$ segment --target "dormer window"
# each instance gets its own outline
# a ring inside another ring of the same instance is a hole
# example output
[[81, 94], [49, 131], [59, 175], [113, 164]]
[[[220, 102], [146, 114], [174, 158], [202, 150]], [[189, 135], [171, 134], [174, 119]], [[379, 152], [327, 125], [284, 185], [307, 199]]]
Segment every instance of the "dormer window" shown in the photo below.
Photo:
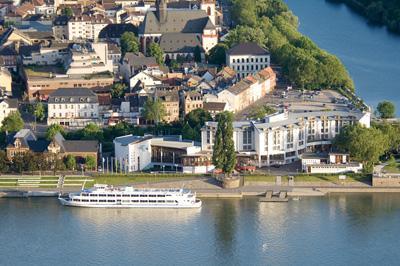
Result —
[[59, 98], [55, 98], [55, 102], [59, 102]]

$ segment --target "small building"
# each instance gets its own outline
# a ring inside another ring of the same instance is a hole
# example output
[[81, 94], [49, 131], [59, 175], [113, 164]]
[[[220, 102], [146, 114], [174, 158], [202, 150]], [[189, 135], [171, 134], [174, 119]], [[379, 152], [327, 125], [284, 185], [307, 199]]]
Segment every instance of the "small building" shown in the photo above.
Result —
[[5, 99], [0, 99], [0, 126], [2, 126], [2, 123], [3, 121], [10, 113], [18, 111], [18, 101], [17, 99], [3, 98]]
[[203, 107], [203, 98], [201, 93], [196, 91], [190, 91], [186, 92], [183, 92], [183, 111], [184, 115], [186, 115], [192, 111], [198, 109], [202, 109]]
[[21, 130], [12, 135], [7, 136], [6, 154], [8, 159], [11, 160], [17, 155], [20, 154], [22, 155], [28, 152], [39, 153], [45, 152], [49, 143], [47, 140], [38, 139], [30, 129], [21, 129]]
[[129, 82], [129, 79], [141, 71], [145, 70], [146, 69], [150, 70], [159, 68], [159, 66], [156, 61], [157, 60], [153, 57], [147, 57], [145, 56], [141, 53], [126, 53], [122, 60], [120, 67], [120, 72], [122, 76], [126, 82]]
[[0, 90], [3, 94], [12, 95], [12, 78], [11, 74], [7, 69], [2, 67], [1, 69], [0, 67]]
[[[149, 135], [143, 136], [126, 135], [114, 139], [115, 157], [123, 166], [122, 168], [129, 172], [142, 171], [148, 169], [155, 168], [160, 170], [181, 171], [192, 173], [205, 173], [207, 166], [211, 164], [207, 156], [201, 154], [201, 148], [191, 141], [186, 141], [182, 140], [181, 136], [174, 136], [158, 137]], [[209, 166], [209, 171], [211, 171], [213, 167]]]
[[244, 78], [248, 76], [256, 73], [270, 66], [270, 53], [256, 43], [252, 42], [246, 43], [240, 43], [234, 46], [226, 52], [226, 65], [228, 66], [237, 72], [237, 78]]
[[48, 106], [48, 118], [47, 123], [48, 125], [57, 124], [69, 127], [83, 127], [90, 123], [99, 124], [99, 103], [97, 95], [91, 90], [84, 88], [62, 88], [49, 95]]
[[114, 43], [108, 43], [108, 60], [112, 62], [113, 66], [113, 72], [116, 73], [118, 72], [119, 67], [121, 59], [121, 49]]
[[343, 153], [333, 153], [325, 154], [327, 153], [320, 154], [304, 153], [301, 157], [302, 171], [313, 174], [328, 174], [351, 173], [357, 173], [362, 171], [362, 164], [357, 162], [350, 162], [349, 158], [349, 154]]

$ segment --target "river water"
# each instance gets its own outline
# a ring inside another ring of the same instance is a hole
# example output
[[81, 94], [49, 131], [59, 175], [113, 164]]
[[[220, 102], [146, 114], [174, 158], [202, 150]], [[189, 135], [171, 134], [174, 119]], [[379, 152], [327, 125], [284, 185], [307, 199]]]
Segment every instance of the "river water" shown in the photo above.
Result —
[[287, 203], [260, 203], [254, 198], [223, 200], [205, 200], [202, 208], [197, 210], [172, 209], [168, 210], [136, 209], [100, 209], [78, 208], [60, 206], [55, 198], [0, 199], [0, 265], [371, 265], [375, 264], [390, 265], [397, 265], [400, 258], [398, 247], [400, 231], [400, 194], [355, 194], [347, 195], [339, 194], [328, 197], [303, 198], [299, 201], [291, 201]]
[[366, 19], [353, 12], [344, 5], [330, 3], [325, 0], [285, 0], [295, 15], [299, 16], [300, 26], [300, 31], [311, 38], [322, 48], [338, 56], [348, 69], [356, 85], [356, 91], [371, 107], [376, 107], [377, 103], [382, 100], [389, 100], [394, 102], [397, 107], [397, 115], [400, 115], [400, 35], [395, 35], [388, 32], [384, 27], [380, 27], [368, 25]]

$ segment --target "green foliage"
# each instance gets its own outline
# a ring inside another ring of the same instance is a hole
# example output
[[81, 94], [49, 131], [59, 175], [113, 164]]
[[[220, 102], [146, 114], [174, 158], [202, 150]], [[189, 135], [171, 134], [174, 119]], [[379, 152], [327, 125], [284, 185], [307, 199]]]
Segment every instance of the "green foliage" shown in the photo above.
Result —
[[124, 32], [121, 37], [120, 40], [121, 47], [121, 51], [123, 55], [128, 52], [135, 53], [139, 52], [139, 42], [137, 38], [134, 33], [130, 32]]
[[124, 96], [126, 91], [127, 87], [125, 84], [121, 83], [114, 83], [111, 90], [111, 94], [113, 98], [120, 98]]
[[228, 46], [224, 43], [219, 43], [211, 49], [210, 50], [207, 57], [210, 64], [223, 65], [226, 63], [226, 51], [228, 50]]
[[62, 15], [64, 15], [68, 17], [70, 17], [74, 16], [74, 15], [73, 11], [71, 7], [66, 7], [62, 9]]
[[379, 162], [379, 157], [381, 156], [390, 149], [390, 143], [387, 137], [382, 131], [375, 127], [367, 128], [357, 124], [355, 125], [347, 126], [343, 128], [340, 134], [336, 136], [333, 142], [333, 145], [340, 150], [345, 152], [349, 152], [351, 157], [364, 163], [365, 166], [370, 167], [375, 163]]
[[63, 136], [65, 133], [64, 129], [61, 125], [57, 124], [53, 124], [49, 126], [46, 132], [46, 139], [48, 140], [52, 140], [57, 133], [61, 133]]
[[103, 132], [101, 128], [96, 124], [92, 123], [88, 123], [82, 130], [82, 135], [81, 139], [92, 140], [99, 140], [99, 141], [103, 140]]
[[209, 112], [199, 108], [192, 111], [185, 116], [184, 121], [184, 126], [182, 129], [182, 134], [185, 139], [189, 139], [199, 141], [201, 141], [201, 129], [204, 125], [206, 121], [212, 121], [212, 118], [210, 113]]
[[[309, 39], [301, 34], [298, 30], [298, 19], [289, 10], [285, 3], [281, 0], [250, 0], [246, 1], [232, 0], [233, 9], [239, 23], [237, 27], [230, 31], [227, 41], [228, 47], [238, 43], [251, 41], [256, 42], [261, 46], [266, 48], [272, 53], [274, 62], [282, 66], [282, 74], [294, 85], [301, 88], [312, 89], [328, 89], [328, 88], [340, 90], [344, 88], [354, 90], [354, 85], [347, 71], [338, 58], [322, 50]], [[252, 17], [256, 17], [255, 22]]]
[[44, 121], [47, 115], [47, 112], [45, 107], [43, 103], [41, 102], [39, 102], [35, 104], [34, 111], [34, 115], [38, 121]]
[[163, 55], [164, 55], [162, 50], [159, 44], [153, 42], [149, 45], [148, 50], [148, 55], [154, 57], [159, 65], [162, 65], [164, 62]]
[[9, 161], [8, 161], [6, 152], [2, 150], [0, 150], [0, 173], [3, 173], [8, 172], [9, 168]]
[[196, 46], [195, 49], [194, 54], [194, 58], [195, 62], [201, 62], [202, 60], [201, 56], [202, 52], [200, 47], [198, 46]]
[[396, 161], [393, 155], [392, 154], [389, 158], [389, 160], [387, 162], [390, 167], [396, 167], [397, 165]]
[[276, 111], [275, 109], [269, 106], [263, 105], [265, 106], [259, 106], [250, 112], [249, 117], [249, 118], [254, 119], [261, 119], [265, 118], [265, 116], [275, 113]]
[[20, 131], [24, 126], [24, 122], [19, 111], [14, 111], [16, 112], [12, 112], [6, 117], [5, 118], [2, 123], [2, 131], [8, 132], [8, 133]]
[[379, 115], [379, 117], [385, 119], [390, 118], [394, 118], [395, 116], [395, 106], [392, 102], [386, 101], [382, 101], [384, 102], [380, 102], [377, 107], [377, 111]]
[[230, 175], [233, 171], [236, 164], [236, 155], [234, 146], [233, 135], [233, 117], [232, 113], [228, 112], [223, 112], [218, 114], [216, 118], [218, 124], [214, 142], [213, 154], [212, 159], [213, 163], [217, 169], [221, 169], [225, 174]]
[[96, 159], [95, 161], [95, 157], [91, 156], [87, 156], [85, 159], [85, 165], [87, 169], [92, 170], [96, 168], [97, 164]]
[[146, 102], [142, 111], [142, 115], [145, 119], [149, 121], [153, 121], [157, 124], [161, 121], [162, 121], [166, 114], [166, 110], [164, 106], [160, 100], [158, 99], [153, 100], [152, 98], [148, 97], [147, 101]]
[[75, 157], [71, 155], [67, 155], [67, 157], [65, 159], [65, 165], [68, 170], [75, 170], [76, 166], [76, 161]]

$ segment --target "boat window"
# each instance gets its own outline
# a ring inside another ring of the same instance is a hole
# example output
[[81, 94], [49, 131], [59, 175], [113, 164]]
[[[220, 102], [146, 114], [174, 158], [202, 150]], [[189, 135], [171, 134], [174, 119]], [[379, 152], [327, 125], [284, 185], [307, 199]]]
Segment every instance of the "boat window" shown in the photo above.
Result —
[[156, 200], [149, 200], [150, 203], [156, 203]]
[[115, 202], [115, 200], [107, 200], [107, 202]]
[[88, 194], [86, 193], [82, 193], [81, 196], [88, 196]]
[[156, 195], [149, 195], [149, 197], [156, 197]]
[[121, 202], [125, 202], [126, 203], [131, 201], [128, 200], [124, 200]]
[[107, 194], [108, 197], [115, 197], [115, 194]]
[[100, 197], [106, 197], [106, 194], [99, 194]]
[[82, 201], [79, 199], [73, 199], [73, 201], [78, 202]]
[[99, 200], [99, 202], [106, 202], [106, 200]]
[[157, 195], [157, 197], [165, 197], [165, 195]]
[[168, 203], [173, 203], [175, 201], [170, 200], [165, 201]]
[[161, 203], [165, 203], [165, 200], [159, 200], [156, 202]]
[[129, 194], [126, 194], [122, 195], [122, 197], [130, 197], [130, 195]]
[[134, 197], [138, 197], [140, 195], [134, 194], [130, 196]]
[[90, 202], [99, 202], [96, 200], [90, 200]]
[[91, 197], [97, 197], [99, 195], [97, 194], [90, 194]]
[[88, 202], [90, 200], [86, 199], [82, 199], [82, 202]]
[[141, 203], [147, 203], [149, 201], [145, 200], [140, 200]]
[[131, 202], [135, 202], [136, 203], [140, 201], [136, 200], [131, 200]]
[[141, 197], [147, 197], [147, 195], [143, 194], [141, 195], [139, 196]]

